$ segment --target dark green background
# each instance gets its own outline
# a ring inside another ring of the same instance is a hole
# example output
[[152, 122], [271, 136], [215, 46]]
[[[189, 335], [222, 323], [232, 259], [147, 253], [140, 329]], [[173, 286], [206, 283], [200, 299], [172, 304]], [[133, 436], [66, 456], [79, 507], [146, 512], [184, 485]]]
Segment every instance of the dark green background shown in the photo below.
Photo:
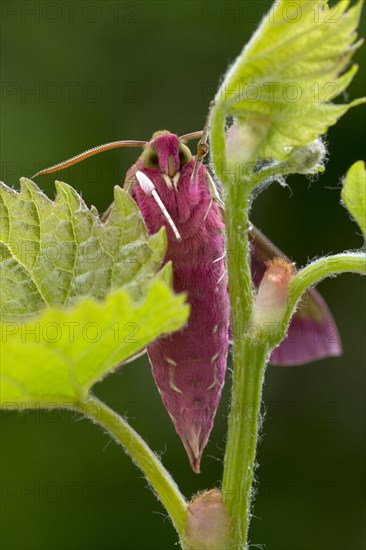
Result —
[[[93, 146], [118, 139], [148, 139], [154, 130], [166, 128], [179, 134], [202, 128], [208, 104], [223, 73], [248, 39], [270, 4], [248, 0], [244, 2], [143, 1], [133, 2], [2, 2], [2, 180], [17, 188], [19, 177], [63, 160]], [[318, 285], [333, 311], [343, 338], [344, 356], [297, 368], [268, 367], [264, 396], [268, 411], [259, 452], [257, 474], [259, 486], [250, 536], [251, 543], [264, 544], [268, 550], [360, 550], [365, 547], [363, 502], [365, 491], [364, 403], [365, 399], [365, 294], [362, 278], [346, 275]], [[86, 421], [77, 421], [67, 412], [35, 412], [2, 415], [1, 444], [3, 496], [1, 507], [1, 547], [5, 550], [30, 550], [173, 549], [177, 538], [165, 513], [130, 460], [100, 429]], [[340, 204], [340, 179], [353, 162], [364, 157], [364, 107], [360, 107], [347, 114], [327, 135], [330, 155], [327, 173], [311, 185], [306, 178], [289, 177], [290, 190], [274, 185], [256, 201], [251, 219], [300, 265], [322, 253], [335, 252], [362, 245], [357, 228]], [[154, 385], [147, 360], [140, 360], [95, 386], [95, 393], [117, 410], [129, 416], [132, 424], [159, 454], [186, 496], [219, 483], [221, 479], [229, 385], [228, 381], [210, 442], [205, 453], [200, 477], [191, 473], [184, 451]], [[88, 204], [95, 204], [101, 212], [111, 202], [113, 185], [122, 183], [125, 171], [139, 152], [135, 150], [117, 150], [100, 156], [58, 176], [80, 190]], [[348, 90], [350, 99], [364, 94], [364, 78], [362, 69]], [[52, 176], [37, 181], [50, 197], [55, 196]]]

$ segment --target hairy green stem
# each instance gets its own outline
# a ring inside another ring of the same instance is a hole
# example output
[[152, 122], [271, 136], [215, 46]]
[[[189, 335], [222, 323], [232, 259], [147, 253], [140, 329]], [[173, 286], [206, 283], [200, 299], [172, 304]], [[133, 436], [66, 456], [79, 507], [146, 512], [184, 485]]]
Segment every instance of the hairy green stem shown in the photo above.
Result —
[[223, 497], [232, 520], [232, 550], [238, 550], [246, 547], [250, 517], [251, 501], [258, 433], [260, 422], [260, 413], [263, 379], [268, 356], [267, 346], [252, 342], [246, 338], [236, 341], [234, 351], [234, 372], [228, 432], [222, 489]]
[[[273, 163], [263, 168], [257, 172], [253, 172], [248, 178], [248, 185], [253, 189], [267, 180], [270, 182], [282, 176], [287, 176], [293, 174], [298, 174], [302, 173], [301, 170], [302, 167], [294, 162], [290, 161], [283, 161], [279, 162]], [[253, 167], [255, 164], [253, 162]]]
[[216, 173], [224, 184], [225, 206], [225, 216], [227, 260], [234, 337], [241, 337], [250, 318], [252, 309], [253, 293], [250, 266], [250, 253], [248, 235], [248, 229], [249, 225], [248, 214], [251, 188], [236, 181], [236, 174], [232, 172], [225, 161], [224, 119], [218, 105], [212, 109], [211, 134], [211, 154]]
[[250, 254], [248, 238], [248, 214], [249, 200], [248, 189], [243, 185], [230, 184], [225, 196], [226, 202], [225, 222], [227, 235], [227, 257], [234, 343], [234, 370], [227, 443], [225, 457], [222, 491], [224, 500], [232, 520], [232, 548], [236, 550], [245, 547], [250, 516], [250, 499], [254, 468], [258, 426], [258, 417], [266, 356], [265, 348], [253, 345], [245, 338], [246, 326], [251, 316], [253, 300], [253, 292], [249, 258]]
[[227, 258], [234, 341], [234, 363], [233, 382], [222, 490], [224, 500], [231, 518], [232, 532], [231, 548], [237, 550], [245, 547], [247, 538], [250, 516], [251, 489], [254, 471], [263, 378], [268, 351], [265, 345], [252, 342], [245, 337], [246, 327], [251, 316], [253, 304], [253, 292], [250, 265], [250, 253], [248, 237], [248, 214], [250, 199], [251, 185], [236, 180], [232, 173], [225, 164], [224, 117], [219, 105], [214, 105], [211, 116], [211, 153], [215, 171], [222, 181], [225, 195], [225, 221], [227, 240]]
[[[306, 266], [298, 272], [291, 282], [289, 286], [288, 303], [283, 322], [285, 332], [287, 327], [296, 308], [297, 303], [303, 294], [307, 289], [323, 279], [327, 277], [347, 272], [357, 273], [362, 275], [366, 275], [366, 257], [365, 252], [347, 252], [320, 258]], [[282, 338], [286, 335], [284, 331]]]
[[90, 395], [86, 401], [79, 404], [78, 409], [86, 416], [107, 430], [107, 432], [113, 436], [117, 442], [121, 444], [136, 464], [139, 467], [166, 509], [178, 533], [183, 545], [184, 534], [186, 525], [187, 511], [186, 501], [172, 478], [155, 454], [129, 424], [119, 415], [96, 397]]
[[253, 300], [253, 292], [249, 258], [250, 254], [248, 235], [248, 230], [249, 222], [247, 213], [249, 205], [249, 197], [246, 188], [241, 185], [231, 185], [227, 193], [225, 193], [225, 222], [227, 241], [227, 262], [229, 277], [229, 284], [232, 314], [232, 323], [234, 339], [242, 338], [251, 315]]

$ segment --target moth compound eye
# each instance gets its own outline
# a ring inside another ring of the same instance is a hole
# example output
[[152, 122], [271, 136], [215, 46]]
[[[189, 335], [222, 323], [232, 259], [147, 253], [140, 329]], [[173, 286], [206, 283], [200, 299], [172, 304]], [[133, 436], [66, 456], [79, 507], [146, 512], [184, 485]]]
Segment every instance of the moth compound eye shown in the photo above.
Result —
[[192, 155], [190, 150], [186, 145], [182, 144], [180, 144], [179, 149], [179, 157], [181, 165], [181, 166], [184, 165], [188, 164], [191, 160], [192, 159]]
[[149, 146], [144, 150], [142, 154], [141, 159], [145, 168], [159, 168], [159, 161], [158, 156], [156, 151], [153, 147]]

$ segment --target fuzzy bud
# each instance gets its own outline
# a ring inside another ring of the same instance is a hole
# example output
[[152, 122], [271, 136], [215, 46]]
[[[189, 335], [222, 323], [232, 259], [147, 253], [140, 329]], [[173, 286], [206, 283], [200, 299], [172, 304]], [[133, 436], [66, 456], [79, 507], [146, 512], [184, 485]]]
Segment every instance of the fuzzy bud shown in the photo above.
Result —
[[295, 272], [294, 265], [281, 258], [277, 258], [268, 263], [268, 267], [259, 286], [253, 309], [251, 324], [251, 328], [263, 330], [264, 329], [270, 330], [271, 327], [276, 329], [280, 327], [286, 310], [289, 285], [294, 276]]
[[293, 171], [296, 173], [305, 174], [313, 174], [323, 169], [323, 163], [326, 156], [326, 148], [321, 138], [317, 138], [316, 140], [303, 147], [296, 148], [292, 152], [289, 159], [289, 165], [294, 164], [295, 167]]
[[259, 116], [247, 121], [235, 119], [233, 124], [228, 130], [226, 134], [226, 156], [227, 162], [232, 164], [239, 163], [243, 165], [251, 161], [256, 157], [257, 151], [268, 131], [270, 123], [267, 117], [263, 116]]
[[224, 504], [221, 498], [220, 490], [214, 489], [200, 494], [193, 499], [188, 506], [186, 532], [186, 542], [188, 550], [225, 550], [230, 548], [230, 521]]

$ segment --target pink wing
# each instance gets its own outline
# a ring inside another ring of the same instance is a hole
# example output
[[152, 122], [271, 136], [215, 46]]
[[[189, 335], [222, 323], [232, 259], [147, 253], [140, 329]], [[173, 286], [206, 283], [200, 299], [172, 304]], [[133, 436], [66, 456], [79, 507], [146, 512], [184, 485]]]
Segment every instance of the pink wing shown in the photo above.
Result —
[[[272, 353], [270, 363], [284, 366], [304, 364], [330, 356], [339, 356], [342, 352], [340, 337], [334, 320], [325, 302], [319, 293], [313, 289], [304, 294], [298, 309], [289, 326], [287, 337]], [[283, 253], [274, 245], [257, 229], [253, 228], [250, 233], [252, 245], [251, 263], [253, 282], [258, 287], [266, 268], [265, 262], [275, 257], [285, 257]]]

